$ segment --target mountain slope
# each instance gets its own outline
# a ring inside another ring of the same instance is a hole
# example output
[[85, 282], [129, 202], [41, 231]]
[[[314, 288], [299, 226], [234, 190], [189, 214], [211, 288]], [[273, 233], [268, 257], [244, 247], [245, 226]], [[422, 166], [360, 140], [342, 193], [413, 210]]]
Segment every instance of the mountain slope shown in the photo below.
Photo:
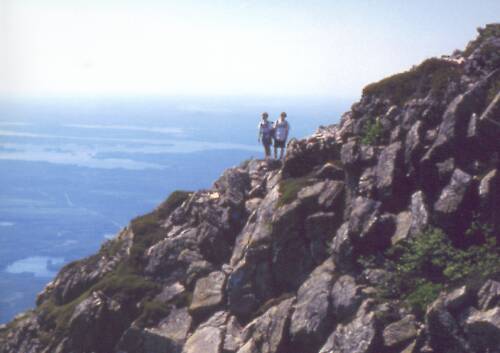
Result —
[[100, 353], [235, 352], [241, 353], [328, 352], [370, 353], [381, 352], [500, 352], [500, 216], [500, 24], [486, 26], [465, 50], [448, 57], [430, 59], [411, 69], [365, 87], [362, 99], [344, 114], [339, 124], [321, 128], [310, 138], [290, 142], [284, 163], [252, 160], [225, 171], [209, 190], [174, 193], [152, 213], [133, 220], [116, 238], [106, 243], [96, 255], [65, 266], [37, 299], [37, 308], [23, 314], [0, 329], [0, 352]]

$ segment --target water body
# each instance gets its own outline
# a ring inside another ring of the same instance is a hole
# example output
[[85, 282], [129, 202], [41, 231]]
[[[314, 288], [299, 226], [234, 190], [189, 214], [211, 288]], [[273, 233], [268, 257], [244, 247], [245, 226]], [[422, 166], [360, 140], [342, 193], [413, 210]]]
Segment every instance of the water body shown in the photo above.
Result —
[[59, 258], [39, 256], [30, 257], [16, 261], [6, 267], [5, 272], [12, 274], [30, 273], [37, 277], [53, 278], [57, 273], [60, 267], [64, 262], [64, 258]]
[[267, 110], [273, 121], [283, 109], [287, 111], [292, 128], [291, 137], [303, 137], [314, 132], [319, 125], [334, 123], [348, 107], [347, 103], [329, 99], [227, 98], [181, 98], [149, 99], [129, 99], [0, 101], [0, 218], [0, 323], [8, 321], [17, 313], [33, 306], [36, 295], [64, 264], [96, 252], [103, 242], [117, 234], [132, 218], [150, 211], [175, 190], [195, 190], [210, 187], [226, 168], [237, 165], [245, 159], [262, 156], [262, 149], [257, 143], [257, 126], [261, 112]]

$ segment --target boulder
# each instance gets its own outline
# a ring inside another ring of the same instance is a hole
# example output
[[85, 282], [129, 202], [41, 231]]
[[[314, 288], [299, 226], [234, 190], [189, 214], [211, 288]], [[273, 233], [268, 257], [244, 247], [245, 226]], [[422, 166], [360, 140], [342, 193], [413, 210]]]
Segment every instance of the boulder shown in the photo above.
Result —
[[337, 163], [327, 162], [318, 169], [315, 173], [315, 177], [319, 179], [326, 179], [337, 180], [341, 181], [344, 177], [344, 173], [343, 169], [338, 165], [341, 163]]
[[228, 320], [226, 327], [225, 335], [224, 339], [223, 350], [224, 353], [233, 353], [237, 351], [242, 345], [242, 328], [235, 316], [231, 316]]
[[478, 127], [479, 133], [482, 138], [482, 143], [486, 143], [488, 149], [492, 151], [499, 148], [500, 144], [498, 141], [498, 132], [500, 128], [500, 92], [498, 92], [486, 109], [481, 115], [478, 119]]
[[417, 121], [410, 129], [407, 134], [406, 138], [404, 156], [405, 163], [408, 165], [413, 165], [417, 163], [420, 159], [424, 150], [424, 135], [423, 137], [424, 130], [423, 121]]
[[500, 306], [500, 282], [492, 280], [488, 280], [480, 289], [477, 295], [478, 299], [478, 305], [481, 310], [487, 310], [492, 308], [496, 306]]
[[333, 259], [337, 267], [344, 269], [350, 269], [353, 265], [353, 259], [354, 247], [351, 240], [349, 233], [349, 222], [346, 222], [341, 225], [332, 241], [331, 250], [333, 257]]
[[185, 353], [197, 353], [201, 352], [208, 353], [221, 353], [222, 351], [223, 332], [220, 328], [212, 327], [207, 326], [197, 329], [189, 338], [186, 343], [182, 352]]
[[450, 233], [459, 232], [464, 229], [464, 225], [468, 224], [473, 210], [473, 206], [470, 199], [470, 192], [472, 181], [472, 177], [468, 174], [459, 169], [455, 169], [449, 184], [444, 188], [434, 206], [435, 216], [437, 224], [450, 232]]
[[411, 202], [410, 206], [411, 218], [412, 220], [409, 234], [410, 238], [419, 234], [429, 225], [430, 219], [430, 213], [427, 204], [425, 195], [422, 191], [418, 191], [411, 196]]
[[426, 329], [428, 340], [428, 345], [436, 352], [446, 352], [469, 353], [471, 352], [470, 345], [462, 334], [460, 327], [453, 315], [446, 309], [445, 302], [445, 297], [441, 296], [428, 307], [425, 319]]
[[193, 298], [189, 308], [190, 312], [194, 314], [194, 315], [206, 313], [220, 305], [224, 299], [224, 290], [226, 279], [226, 274], [220, 271], [216, 271], [211, 273], [206, 277], [199, 279], [196, 283], [195, 289], [193, 293]]
[[269, 309], [261, 316], [255, 319], [244, 328], [243, 337], [248, 339], [238, 353], [247, 352], [272, 353], [283, 352], [290, 351], [285, 348], [289, 345], [287, 338], [287, 327], [293, 307], [295, 298], [290, 298], [282, 301]]
[[412, 219], [412, 213], [408, 211], [400, 212], [396, 217], [396, 227], [394, 235], [391, 238], [391, 242], [393, 245], [400, 241], [408, 238], [411, 229]]
[[375, 198], [376, 186], [377, 177], [376, 174], [376, 168], [365, 168], [359, 179], [358, 186], [358, 195], [368, 198]]
[[332, 307], [332, 311], [336, 320], [341, 321], [347, 318], [354, 313], [355, 313], [362, 299], [362, 287], [356, 284], [355, 279], [351, 276], [347, 275], [343, 275], [336, 281], [331, 290], [330, 297]]
[[500, 352], [500, 307], [496, 307], [486, 311], [475, 311], [468, 317], [465, 323], [465, 330], [472, 346], [473, 351], [480, 352], [489, 352], [496, 353]]
[[305, 235], [309, 240], [309, 246], [312, 257], [316, 264], [321, 264], [328, 254], [327, 253], [327, 242], [332, 239], [338, 226], [339, 217], [334, 213], [332, 212], [327, 213], [323, 212], [319, 212], [307, 217], [305, 221]]
[[485, 223], [489, 224], [493, 227], [493, 231], [496, 233], [500, 232], [500, 208], [496, 205], [500, 204], [500, 173], [499, 169], [493, 169], [484, 176], [481, 180], [479, 186], [480, 211]]
[[186, 308], [179, 308], [171, 311], [167, 318], [163, 320], [155, 327], [142, 329], [136, 326], [130, 327], [122, 337], [118, 345], [119, 352], [128, 353], [139, 353], [143, 352], [154, 353], [180, 353], [185, 342], [190, 328], [192, 320]]
[[318, 203], [322, 208], [326, 210], [330, 210], [336, 212], [340, 214], [343, 208], [344, 204], [344, 191], [345, 187], [344, 182], [340, 181], [326, 181], [322, 190], [318, 197]]
[[176, 283], [169, 285], [165, 286], [159, 294], [155, 297], [155, 301], [157, 301], [165, 304], [175, 300], [176, 299], [180, 297], [187, 292], [185, 288], [181, 283], [177, 282]]
[[110, 298], [100, 291], [94, 291], [89, 296], [76, 306], [68, 322], [68, 344], [74, 348], [76, 352], [110, 352], [113, 348], [120, 337], [130, 323], [128, 316], [123, 310], [120, 303]]
[[354, 319], [349, 323], [345, 325], [342, 324], [338, 325], [334, 332], [330, 335], [326, 342], [320, 350], [319, 353], [330, 353], [334, 352], [349, 353], [368, 353], [373, 352], [377, 344], [378, 334], [379, 334], [376, 316], [374, 312], [370, 311], [370, 308], [373, 304], [372, 300], [368, 299], [361, 306], [357, 312]]
[[333, 320], [330, 314], [330, 302], [329, 298], [330, 292], [333, 282], [333, 274], [335, 267], [332, 260], [328, 259], [322, 265], [315, 269], [309, 277], [299, 289], [297, 294], [297, 298], [290, 324], [290, 334], [293, 346], [303, 352], [312, 352], [318, 349], [320, 345], [326, 338], [333, 325]]
[[352, 169], [356, 167], [360, 159], [359, 150], [359, 144], [356, 140], [352, 140], [342, 145], [340, 156], [341, 156], [341, 161], [343, 165], [346, 169]]
[[384, 200], [388, 207], [393, 207], [395, 208], [406, 203], [405, 193], [404, 192], [406, 188], [405, 186], [403, 168], [403, 148], [401, 142], [395, 142], [383, 149], [379, 157], [376, 169], [376, 181], [377, 195], [380, 200]]
[[407, 315], [402, 319], [396, 322], [390, 324], [384, 329], [383, 333], [383, 337], [384, 345], [389, 348], [401, 347], [406, 343], [413, 339], [417, 336], [417, 329], [418, 329], [416, 320], [413, 315]]

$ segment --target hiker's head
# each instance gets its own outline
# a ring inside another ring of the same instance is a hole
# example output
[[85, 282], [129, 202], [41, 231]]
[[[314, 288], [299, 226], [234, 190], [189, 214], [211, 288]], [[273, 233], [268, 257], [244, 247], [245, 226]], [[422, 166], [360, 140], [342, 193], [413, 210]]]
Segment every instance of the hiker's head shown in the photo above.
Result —
[[263, 120], [267, 120], [268, 118], [268, 113], [267, 112], [263, 112], [261, 115]]
[[286, 112], [282, 112], [280, 115], [280, 119], [282, 120], [286, 120], [285, 119], [287, 116]]

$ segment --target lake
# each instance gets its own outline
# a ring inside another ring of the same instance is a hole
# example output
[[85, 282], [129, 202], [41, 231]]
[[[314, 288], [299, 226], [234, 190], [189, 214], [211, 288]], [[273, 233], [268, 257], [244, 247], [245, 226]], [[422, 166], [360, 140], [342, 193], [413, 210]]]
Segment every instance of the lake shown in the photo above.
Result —
[[293, 98], [182, 98], [41, 99], [0, 101], [0, 284], [0, 323], [10, 320], [15, 314], [34, 306], [35, 296], [65, 263], [93, 254], [105, 240], [112, 237], [133, 218], [150, 211], [175, 190], [195, 190], [209, 187], [226, 168], [237, 165], [247, 158], [262, 158], [262, 149], [257, 143], [257, 127], [261, 111], [268, 110], [273, 121], [283, 109], [287, 111], [293, 137], [303, 137], [314, 132], [318, 126], [337, 122], [342, 112], [348, 110], [348, 102], [331, 99]]

